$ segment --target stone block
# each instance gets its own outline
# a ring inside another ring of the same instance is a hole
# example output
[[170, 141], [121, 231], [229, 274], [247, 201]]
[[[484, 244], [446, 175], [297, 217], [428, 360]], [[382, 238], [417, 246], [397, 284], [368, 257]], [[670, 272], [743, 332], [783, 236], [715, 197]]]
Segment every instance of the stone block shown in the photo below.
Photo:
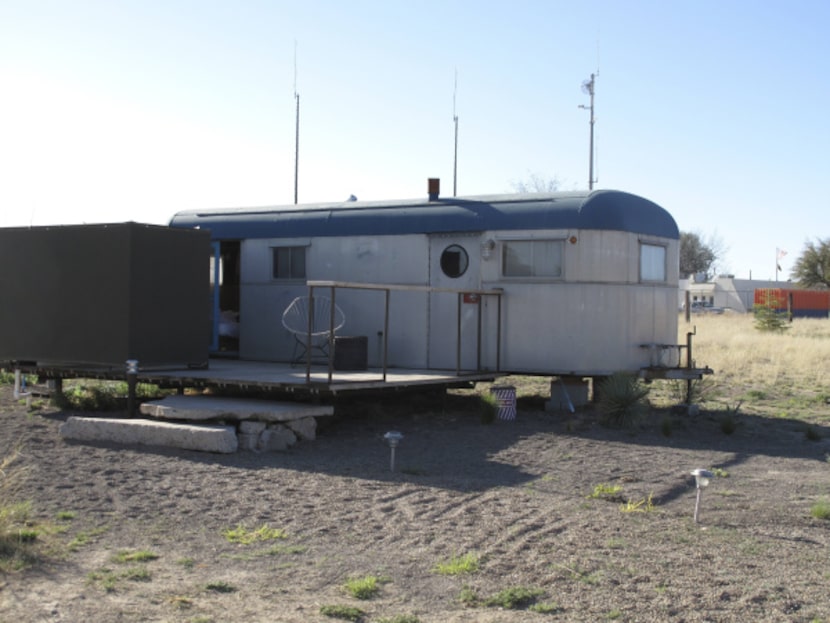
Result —
[[297, 438], [293, 431], [282, 425], [278, 425], [268, 428], [260, 434], [258, 449], [265, 452], [276, 451], [284, 451], [296, 443]]
[[249, 434], [257, 436], [263, 432], [267, 426], [265, 422], [264, 422], [246, 420], [239, 423], [239, 432], [242, 434]]
[[238, 449], [244, 451], [254, 451], [258, 449], [260, 435], [258, 434], [238, 433]]
[[309, 441], [316, 439], [316, 419], [312, 417], [308, 417], [286, 422], [285, 425], [293, 431], [299, 439]]
[[159, 446], [218, 453], [233, 453], [239, 448], [236, 430], [234, 426], [180, 424], [141, 419], [121, 419], [72, 416], [60, 426], [60, 433], [63, 438], [83, 441], [105, 441], [132, 445], [137, 444]]

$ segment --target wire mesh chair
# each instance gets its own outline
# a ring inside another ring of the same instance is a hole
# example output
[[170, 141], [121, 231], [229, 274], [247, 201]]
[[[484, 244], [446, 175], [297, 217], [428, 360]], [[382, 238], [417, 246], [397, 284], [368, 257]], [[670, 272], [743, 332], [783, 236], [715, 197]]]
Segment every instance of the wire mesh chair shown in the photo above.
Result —
[[[342, 310], [327, 297], [321, 296], [302, 296], [294, 299], [283, 312], [282, 319], [283, 326], [293, 335], [295, 339], [291, 362], [296, 363], [304, 361], [309, 353], [318, 353], [328, 359], [330, 339], [345, 323], [345, 316]], [[334, 314], [332, 318], [332, 304], [334, 308]]]

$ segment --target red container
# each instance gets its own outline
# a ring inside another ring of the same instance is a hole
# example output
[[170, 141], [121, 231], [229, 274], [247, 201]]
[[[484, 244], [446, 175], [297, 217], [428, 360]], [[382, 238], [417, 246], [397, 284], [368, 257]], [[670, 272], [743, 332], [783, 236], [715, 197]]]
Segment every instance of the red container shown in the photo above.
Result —
[[809, 290], [774, 288], [760, 288], [755, 290], [754, 297], [754, 305], [769, 305], [778, 312], [792, 311], [794, 317], [827, 317], [830, 312], [830, 291], [822, 290]]

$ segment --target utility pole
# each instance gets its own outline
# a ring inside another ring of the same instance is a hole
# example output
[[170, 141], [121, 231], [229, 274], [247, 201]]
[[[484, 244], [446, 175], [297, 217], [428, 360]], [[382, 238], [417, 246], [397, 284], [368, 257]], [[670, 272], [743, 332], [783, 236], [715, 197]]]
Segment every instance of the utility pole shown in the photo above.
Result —
[[589, 191], [593, 189], [593, 185], [595, 181], [594, 174], [594, 126], [595, 122], [594, 109], [595, 83], [596, 74], [592, 73], [589, 80], [583, 81], [582, 88], [583, 92], [590, 95], [590, 106], [580, 105], [580, 108], [589, 110], [590, 114], [589, 126], [590, 128], [589, 151], [589, 183], [588, 185]]

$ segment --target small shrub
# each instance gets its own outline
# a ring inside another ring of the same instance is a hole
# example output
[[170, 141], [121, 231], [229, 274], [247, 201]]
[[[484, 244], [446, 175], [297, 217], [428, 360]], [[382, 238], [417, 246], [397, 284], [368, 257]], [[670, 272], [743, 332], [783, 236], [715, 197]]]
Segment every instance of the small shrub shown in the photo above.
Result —
[[159, 555], [147, 550], [140, 550], [136, 551], [121, 551], [115, 554], [113, 560], [120, 563], [141, 562], [147, 562], [158, 559]]
[[357, 599], [366, 600], [371, 599], [376, 596], [380, 589], [381, 579], [372, 575], [359, 578], [351, 578], [346, 581], [344, 588], [350, 595]]
[[87, 575], [87, 581], [88, 583], [97, 585], [106, 592], [114, 592], [118, 583], [118, 577], [112, 570], [104, 568], [98, 571], [89, 572]]
[[754, 325], [757, 330], [763, 332], [767, 332], [782, 333], [789, 329], [788, 319], [786, 313], [778, 312], [769, 299], [763, 304], [756, 304], [753, 309], [754, 319]]
[[620, 485], [614, 485], [603, 483], [601, 483], [594, 486], [592, 493], [588, 497], [591, 499], [597, 499], [601, 498], [610, 499], [614, 499], [618, 498], [622, 488]]
[[545, 602], [541, 603], [536, 603], [530, 606], [528, 609], [530, 611], [541, 614], [555, 614], [561, 612], [562, 608], [555, 602]]
[[810, 512], [811, 516], [817, 519], [826, 520], [830, 520], [830, 500], [823, 499], [813, 505]]
[[638, 423], [648, 405], [647, 399], [650, 389], [635, 376], [627, 373], [614, 373], [599, 384], [599, 393], [598, 408], [601, 415], [601, 422], [607, 426], [618, 427], [631, 427]]
[[807, 426], [805, 430], [805, 436], [806, 440], [811, 441], [820, 441], [822, 437], [818, 429], [812, 426]]
[[239, 525], [236, 528], [223, 530], [223, 535], [228, 542], [248, 545], [260, 541], [274, 540], [287, 538], [286, 532], [281, 529], [272, 528], [265, 524], [254, 530], [249, 530], [243, 526]]
[[544, 590], [522, 587], [513, 587], [505, 589], [485, 600], [484, 605], [490, 607], [500, 607], [506, 609], [521, 609], [526, 608], [535, 603], [540, 596], [544, 594]]
[[458, 597], [458, 601], [464, 605], [468, 607], [472, 607], [478, 604], [478, 596], [476, 592], [472, 588], [468, 586], [464, 586], [460, 592]]
[[232, 593], [237, 591], [237, 588], [226, 582], [222, 581], [215, 581], [209, 583], [205, 586], [205, 590], [218, 593]]
[[480, 560], [477, 555], [470, 553], [462, 556], [453, 556], [448, 561], [437, 563], [433, 569], [433, 572], [443, 575], [454, 575], [469, 574], [477, 572], [480, 567]]
[[393, 617], [386, 617], [378, 619], [376, 623], [421, 623], [417, 616], [411, 615], [398, 615]]
[[329, 617], [349, 621], [358, 622], [362, 620], [365, 614], [361, 609], [352, 606], [336, 605], [323, 605], [320, 609], [320, 614]]
[[59, 511], [56, 515], [56, 519], [60, 521], [70, 521], [74, 519], [76, 515], [76, 513], [72, 511]]
[[499, 400], [493, 393], [485, 393], [480, 395], [481, 423], [486, 425], [493, 424], [496, 420], [499, 408]]
[[655, 508], [653, 501], [653, 493], [650, 493], [648, 497], [637, 501], [630, 500], [621, 506], [621, 512], [625, 513], [644, 512], [652, 512]]
[[140, 567], [132, 567], [123, 572], [122, 577], [127, 580], [141, 582], [147, 582], [151, 580], [151, 574], [146, 568]]
[[722, 432], [726, 435], [731, 435], [736, 431], [737, 425], [735, 418], [728, 414], [721, 418], [720, 423], [720, 428]]

